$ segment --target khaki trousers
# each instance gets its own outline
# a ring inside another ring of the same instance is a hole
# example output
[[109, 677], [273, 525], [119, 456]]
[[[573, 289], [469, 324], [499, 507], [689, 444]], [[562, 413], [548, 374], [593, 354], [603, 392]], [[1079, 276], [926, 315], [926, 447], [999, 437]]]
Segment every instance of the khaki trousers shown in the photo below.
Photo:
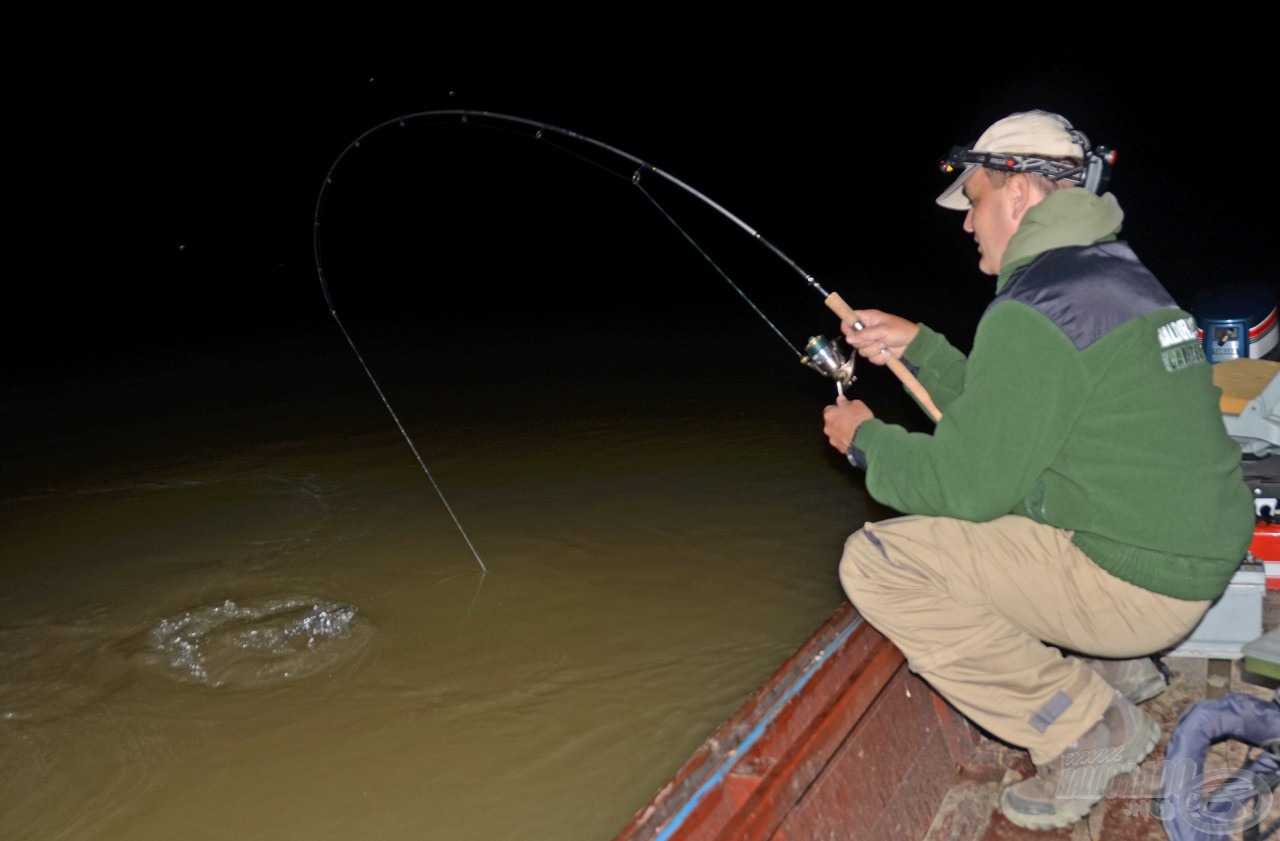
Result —
[[1193, 630], [1212, 602], [1188, 602], [1153, 593], [1109, 575], [1070, 542], [1072, 533], [1014, 515], [981, 524], [943, 517], [909, 516], [868, 524], [848, 538], [839, 569], [842, 587], [861, 615], [904, 653], [909, 667], [973, 722], [1004, 741], [1028, 749], [1035, 764], [1044, 764], [1058, 756], [1098, 721], [1114, 696], [1114, 689], [1078, 658], [1065, 655], [1058, 647], [1090, 656], [1134, 658], [1170, 648]]

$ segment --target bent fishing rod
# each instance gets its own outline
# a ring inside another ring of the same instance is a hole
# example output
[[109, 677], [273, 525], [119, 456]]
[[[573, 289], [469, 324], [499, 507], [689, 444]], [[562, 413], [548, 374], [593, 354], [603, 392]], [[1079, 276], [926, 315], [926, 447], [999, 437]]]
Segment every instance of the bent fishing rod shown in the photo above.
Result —
[[[483, 571], [488, 571], [367, 365], [338, 315], [323, 268], [320, 243], [320, 219], [330, 186], [339, 167], [352, 151], [360, 149], [368, 138], [390, 127], [406, 128], [412, 125], [451, 122], [524, 134], [620, 177], [629, 177], [560, 143], [553, 142], [553, 137], [572, 141], [635, 167], [629, 175], [630, 183], [635, 186], [789, 348], [803, 364], [834, 380], [839, 395], [856, 379], [853, 373], [854, 356], [846, 359], [836, 343], [819, 334], [810, 338], [802, 352], [794, 346], [665, 208], [641, 182], [650, 175], [678, 188], [723, 216], [799, 274], [809, 287], [820, 294], [826, 306], [853, 330], [865, 329], [856, 311], [837, 293], [827, 291], [811, 274], [735, 214], [685, 182], [634, 155], [612, 145], [562, 127], [509, 114], [472, 109], [438, 109], [408, 114], [379, 123], [362, 133], [341, 152], [327, 171], [317, 200], [313, 224], [313, 245], [317, 274], [328, 309], [466, 542]], [[887, 350], [887, 366], [936, 423], [942, 414], [907, 365]]]

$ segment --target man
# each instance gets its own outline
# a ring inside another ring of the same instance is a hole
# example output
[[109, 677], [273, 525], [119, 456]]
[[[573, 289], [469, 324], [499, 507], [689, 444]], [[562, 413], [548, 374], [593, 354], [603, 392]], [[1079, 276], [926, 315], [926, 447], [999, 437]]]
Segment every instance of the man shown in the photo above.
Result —
[[936, 203], [965, 212], [964, 228], [977, 242], [980, 272], [996, 278], [995, 298], [981, 318], [967, 357], [928, 327], [876, 310], [858, 310], [861, 329], [843, 329], [858, 354], [879, 365], [896, 356], [914, 370], [943, 415], [930, 435], [878, 421], [864, 402], [842, 398], [823, 412], [829, 442], [864, 470], [869, 494], [906, 516], [866, 525], [847, 540], [839, 571], [844, 590], [863, 617], [901, 648], [911, 668], [985, 731], [1028, 750], [1038, 774], [1004, 790], [999, 808], [1016, 825], [1039, 830], [1066, 826], [1087, 815], [1114, 777], [1138, 767], [1160, 738], [1158, 725], [1136, 705], [1165, 686], [1149, 656], [1173, 646], [1192, 631], [1243, 560], [1254, 524], [1253, 503], [1241, 475], [1239, 447], [1226, 434], [1215, 387], [1193, 322], [1118, 236], [1124, 215], [1112, 193], [1095, 194], [1103, 160], [1064, 117], [1033, 110], [1000, 119], [953, 161], [965, 168]]

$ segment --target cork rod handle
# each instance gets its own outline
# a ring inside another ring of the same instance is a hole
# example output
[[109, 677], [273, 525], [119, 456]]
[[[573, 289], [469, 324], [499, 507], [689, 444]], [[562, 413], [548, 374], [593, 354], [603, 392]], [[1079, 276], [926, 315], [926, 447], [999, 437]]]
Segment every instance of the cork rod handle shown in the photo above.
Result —
[[[920, 382], [901, 360], [891, 354], [887, 365], [935, 422], [940, 421], [942, 414]], [[842, 298], [839, 294], [832, 292], [825, 300], [826, 305], [846, 324], [858, 330], [864, 328], [855, 312]]]

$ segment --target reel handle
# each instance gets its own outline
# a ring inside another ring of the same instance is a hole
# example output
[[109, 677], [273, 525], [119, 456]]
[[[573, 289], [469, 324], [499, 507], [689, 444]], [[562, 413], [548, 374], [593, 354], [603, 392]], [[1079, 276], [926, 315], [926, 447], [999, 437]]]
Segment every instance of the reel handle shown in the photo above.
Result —
[[[942, 414], [936, 406], [927, 391], [901, 360], [890, 353], [887, 364], [890, 369], [931, 417], [936, 422], [941, 420]], [[860, 330], [864, 328], [856, 313], [837, 292], [831, 292], [824, 302], [843, 322], [856, 330]]]

